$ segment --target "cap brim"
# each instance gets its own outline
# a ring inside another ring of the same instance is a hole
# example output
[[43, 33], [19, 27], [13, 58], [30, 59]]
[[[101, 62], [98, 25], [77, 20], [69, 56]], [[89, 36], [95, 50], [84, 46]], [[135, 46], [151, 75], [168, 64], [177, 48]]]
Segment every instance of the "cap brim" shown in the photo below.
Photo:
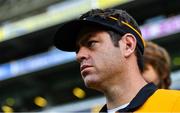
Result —
[[81, 20], [75, 20], [71, 21], [67, 23], [66, 23], [59, 28], [56, 33], [54, 39], [54, 45], [59, 49], [65, 51], [75, 51], [76, 49], [76, 41], [78, 34], [82, 27], [90, 25], [97, 24], [97, 23], [91, 21]]
[[[82, 28], [89, 26], [91, 26], [100, 27], [100, 26], [105, 28], [114, 29], [116, 30], [116, 28], [110, 24], [109, 23], [105, 23], [101, 21], [87, 20], [74, 20], [69, 22], [68, 22], [61, 26], [57, 31], [54, 38], [54, 45], [59, 49], [65, 51], [69, 51], [71, 52], [76, 50], [76, 41], [79, 33]], [[118, 29], [118, 30], [120, 33], [120, 29]]]

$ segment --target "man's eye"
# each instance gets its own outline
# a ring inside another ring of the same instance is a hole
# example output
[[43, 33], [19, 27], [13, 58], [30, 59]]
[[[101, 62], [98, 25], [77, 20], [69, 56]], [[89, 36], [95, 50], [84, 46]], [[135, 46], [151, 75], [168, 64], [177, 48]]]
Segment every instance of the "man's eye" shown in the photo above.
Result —
[[89, 41], [87, 44], [88, 47], [93, 47], [96, 43], [98, 41]]

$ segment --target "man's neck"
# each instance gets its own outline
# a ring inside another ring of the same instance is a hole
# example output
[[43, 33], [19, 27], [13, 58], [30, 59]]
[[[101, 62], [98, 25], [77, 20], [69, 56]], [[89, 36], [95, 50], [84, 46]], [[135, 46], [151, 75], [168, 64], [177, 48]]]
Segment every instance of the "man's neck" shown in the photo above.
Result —
[[[113, 85], [107, 88], [109, 89], [105, 92], [104, 93], [106, 97], [107, 103], [107, 107], [108, 109], [112, 109], [122, 105], [128, 103], [134, 98], [141, 88], [145, 86], [147, 84], [142, 77], [138, 77], [134, 78], [132, 76], [130, 77], [127, 76], [126, 80], [122, 81], [119, 81], [119, 84]], [[140, 74], [139, 76], [141, 76]]]
[[133, 57], [125, 58], [129, 60], [124, 60], [124, 63], [125, 65], [121, 71], [122, 72], [116, 73], [114, 74], [116, 75], [112, 75], [113, 77], [108, 81], [104, 81], [102, 87], [103, 85], [101, 92], [102, 90], [105, 96], [106, 96], [107, 106], [108, 109], [112, 109], [127, 103], [130, 103], [131, 101], [137, 94], [140, 90], [140, 89], [144, 87], [147, 83], [143, 78], [140, 71], [136, 61], [137, 60], [135, 56], [131, 56]]

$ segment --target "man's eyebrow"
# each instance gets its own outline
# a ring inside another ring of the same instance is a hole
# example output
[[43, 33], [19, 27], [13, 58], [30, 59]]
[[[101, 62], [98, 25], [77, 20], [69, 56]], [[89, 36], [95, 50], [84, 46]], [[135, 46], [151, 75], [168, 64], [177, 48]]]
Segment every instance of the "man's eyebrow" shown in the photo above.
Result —
[[92, 35], [92, 33], [88, 33], [88, 34], [80, 36], [79, 37], [76, 42], [76, 46], [82, 45], [88, 41]]

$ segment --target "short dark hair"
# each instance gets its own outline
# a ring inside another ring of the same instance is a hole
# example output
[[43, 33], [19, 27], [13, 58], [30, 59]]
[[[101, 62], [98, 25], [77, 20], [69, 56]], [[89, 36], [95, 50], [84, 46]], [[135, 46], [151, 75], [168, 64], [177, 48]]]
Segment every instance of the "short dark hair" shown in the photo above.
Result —
[[[89, 11], [81, 16], [80, 19], [86, 18], [87, 17], [96, 16], [100, 16], [104, 18], [111, 17], [111, 16], [116, 18], [120, 21], [122, 21], [126, 22], [132, 26], [134, 28], [141, 34], [141, 32], [137, 23], [132, 16], [130, 16], [127, 12], [123, 10], [113, 9], [103, 9], [105, 10], [99, 9], [93, 9]], [[143, 63], [144, 65], [143, 60], [143, 52], [142, 54], [137, 46], [136, 45], [135, 54], [137, 58], [137, 63], [141, 73], [143, 70], [143, 66], [144, 68]], [[108, 32], [114, 45], [115, 46], [119, 46], [118, 42], [121, 38], [122, 36], [123, 35], [113, 30], [109, 31]]]

